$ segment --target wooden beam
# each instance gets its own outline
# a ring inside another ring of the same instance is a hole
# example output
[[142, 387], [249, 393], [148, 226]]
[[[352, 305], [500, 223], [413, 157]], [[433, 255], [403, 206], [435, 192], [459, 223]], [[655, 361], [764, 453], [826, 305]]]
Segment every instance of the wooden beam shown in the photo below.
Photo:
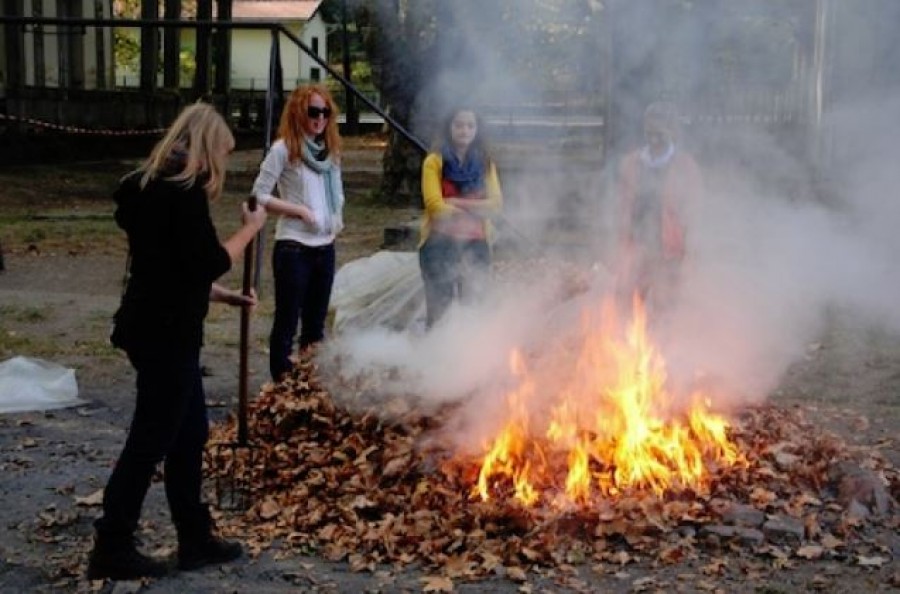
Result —
[[[24, 39], [22, 28], [14, 24], [6, 24], [4, 33], [6, 66], [6, 89], [11, 90], [18, 90], [24, 86], [25, 82]], [[3, 0], [3, 14], [11, 16], [24, 16], [24, 0]]]
[[[145, 26], [140, 29], [140, 86], [142, 91], [152, 93], [157, 87], [157, 74], [159, 62], [158, 46], [159, 42], [159, 31], [157, 27]], [[141, 19], [159, 19], [159, 12], [157, 0], [141, 0]]]
[[[178, 89], [180, 85], [180, 62], [181, 40], [181, 28], [166, 28], [163, 34], [163, 86], [168, 89]], [[182, 5], [181, 0], [165, 0], [163, 19], [176, 21], [181, 19]]]
[[[196, 96], [202, 96], [208, 94], [210, 87], [210, 76], [211, 62], [210, 43], [211, 33], [209, 27], [201, 27], [196, 30], [196, 43], [195, 58], [196, 66], [194, 84], [194, 88]], [[197, 21], [207, 21], [211, 20], [212, 14], [212, 0], [197, 0]]]
[[[215, 79], [215, 92], [227, 96], [230, 89], [231, 51], [231, 43], [232, 35], [230, 29], [223, 28], [217, 30], [215, 34], [214, 47]], [[217, 20], [227, 22], [232, 20], [232, 0], [217, 0]]]
[[[108, 73], [108, 60], [112, 56], [107, 56], [106, 47], [107, 30], [102, 27], [95, 27], [96, 62], [96, 88], [101, 89], [105, 89], [109, 87]], [[105, 3], [100, 0], [95, 0], [94, 5], [94, 18], [103, 18], [107, 16], [104, 9]], [[113, 34], [110, 30], [108, 34]]]
[[[42, 27], [33, 27], [32, 31], [34, 64], [34, 85], [37, 87], [42, 87], [46, 85], [46, 72], [45, 49], [44, 43], [45, 39], [44, 31]], [[43, 16], [43, 2], [34, 2], [32, 8], [32, 12], [33, 16], [38, 17]]]

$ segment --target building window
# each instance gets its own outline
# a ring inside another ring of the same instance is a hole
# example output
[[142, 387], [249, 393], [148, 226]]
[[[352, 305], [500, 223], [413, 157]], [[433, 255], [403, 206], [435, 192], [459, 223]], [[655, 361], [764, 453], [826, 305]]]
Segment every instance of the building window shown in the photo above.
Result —
[[317, 37], [312, 37], [311, 42], [311, 48], [313, 53], [317, 56], [319, 56], [319, 38]]
[[311, 69], [310, 67], [310, 79], [315, 82], [317, 82], [321, 80], [321, 72], [320, 68], [316, 67], [312, 67]]

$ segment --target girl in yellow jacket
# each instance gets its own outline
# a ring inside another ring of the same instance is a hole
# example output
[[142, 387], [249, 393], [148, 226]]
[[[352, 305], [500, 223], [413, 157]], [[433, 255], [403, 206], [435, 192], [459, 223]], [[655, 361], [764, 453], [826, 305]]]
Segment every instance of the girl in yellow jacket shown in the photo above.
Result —
[[502, 195], [495, 163], [489, 155], [483, 137], [483, 124], [480, 117], [470, 108], [458, 108], [451, 111], [441, 128], [441, 136], [435, 150], [424, 159], [422, 170], [422, 190], [425, 212], [419, 249], [419, 261], [425, 289], [427, 325], [430, 329], [444, 313], [455, 298], [466, 303], [476, 301], [484, 294], [490, 274], [491, 256], [490, 243], [492, 228], [489, 218], [501, 211]]

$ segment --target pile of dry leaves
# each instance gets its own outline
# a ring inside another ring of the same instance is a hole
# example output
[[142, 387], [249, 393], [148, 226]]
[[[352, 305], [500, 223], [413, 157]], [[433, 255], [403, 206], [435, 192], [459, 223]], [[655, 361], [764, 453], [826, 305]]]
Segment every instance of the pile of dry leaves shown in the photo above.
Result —
[[731, 436], [746, 458], [746, 466], [714, 470], [708, 493], [680, 492], [661, 497], [635, 492], [581, 506], [540, 506], [527, 510], [510, 498], [497, 497], [485, 503], [471, 496], [481, 461], [456, 458], [425, 437], [441, 422], [440, 416], [422, 417], [409, 412], [385, 418], [384, 411], [352, 412], [338, 405], [318, 381], [315, 364], [305, 360], [285, 383], [266, 387], [249, 409], [252, 464], [244, 451], [215, 446], [236, 439], [234, 418], [214, 428], [207, 471], [217, 479], [244, 478], [252, 492], [250, 511], [222, 518], [224, 531], [241, 535], [256, 553], [277, 542], [291, 550], [316, 551], [331, 560], [346, 560], [354, 570], [372, 570], [380, 564], [416, 564], [453, 579], [474, 579], [495, 573], [524, 581], [528, 572], [591, 563], [623, 565], [637, 559], [674, 563], [701, 556], [702, 551], [738, 548], [788, 565], [792, 559], [833, 559], [877, 567], [889, 561], [891, 555], [868, 537], [872, 531], [899, 528], [896, 510], [900, 476], [877, 448], [852, 448], [805, 422], [800, 411], [769, 407], [745, 411], [736, 421]]

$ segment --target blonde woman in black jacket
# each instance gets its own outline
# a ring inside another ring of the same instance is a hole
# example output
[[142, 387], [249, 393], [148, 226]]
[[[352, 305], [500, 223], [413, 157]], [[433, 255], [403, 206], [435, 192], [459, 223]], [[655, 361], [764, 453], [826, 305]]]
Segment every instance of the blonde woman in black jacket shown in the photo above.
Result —
[[220, 242], [210, 216], [209, 203], [222, 193], [227, 157], [234, 147], [234, 139], [222, 117], [209, 105], [198, 103], [184, 109], [141, 167], [123, 179], [115, 194], [117, 223], [127, 234], [130, 253], [130, 276], [114, 321], [113, 344], [125, 351], [137, 374], [137, 402], [126, 443], [104, 491], [103, 514], [95, 523], [96, 541], [88, 562], [88, 579], [132, 579], [162, 575], [169, 569], [165, 562], [145, 556], [136, 549], [134, 538], [143, 502], [158, 462], [164, 463], [165, 490], [178, 538], [178, 567], [185, 570], [231, 560], [243, 553], [240, 544], [217, 538], [207, 507], [201, 501], [202, 455], [209, 431], [199, 360], [209, 300], [251, 307], [255, 301], [214, 282], [231, 267], [265, 222], [265, 209], [250, 210], [243, 205], [243, 226], [226, 241]]

